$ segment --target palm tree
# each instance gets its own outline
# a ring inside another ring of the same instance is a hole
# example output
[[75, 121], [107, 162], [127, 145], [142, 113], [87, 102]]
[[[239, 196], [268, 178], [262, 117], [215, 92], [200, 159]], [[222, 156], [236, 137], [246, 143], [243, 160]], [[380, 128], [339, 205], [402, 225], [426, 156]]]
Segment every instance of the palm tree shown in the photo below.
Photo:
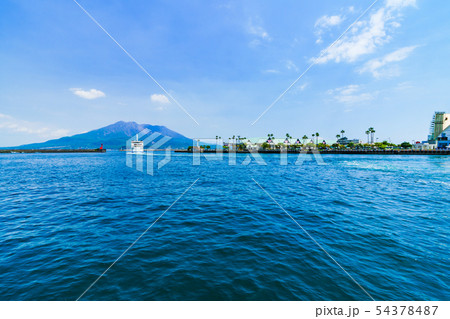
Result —
[[374, 139], [375, 129], [374, 128], [370, 128], [373, 130], [371, 130], [372, 140], [372, 145], [374, 143]]
[[288, 144], [284, 143], [286, 146], [286, 148], [290, 148], [289, 147], [290, 142], [289, 139], [292, 138], [289, 133], [286, 133], [286, 140], [289, 142], [287, 143]]
[[341, 135], [337, 134], [336, 137], [337, 139], [337, 143], [339, 143], [339, 138], [340, 140]]
[[305, 145], [308, 138], [308, 137], [309, 136], [305, 135], [302, 137], [303, 143]]
[[344, 137], [345, 130], [341, 130], [342, 137]]
[[367, 142], [369, 145], [369, 136], [370, 132], [368, 129], [365, 133], [367, 136]]
[[375, 131], [373, 127], [370, 127], [368, 130], [371, 136], [371, 144], [375, 143], [374, 142], [374, 135]]
[[318, 142], [319, 133], [317, 132], [315, 133], [316, 139], [316, 145], [320, 144]]

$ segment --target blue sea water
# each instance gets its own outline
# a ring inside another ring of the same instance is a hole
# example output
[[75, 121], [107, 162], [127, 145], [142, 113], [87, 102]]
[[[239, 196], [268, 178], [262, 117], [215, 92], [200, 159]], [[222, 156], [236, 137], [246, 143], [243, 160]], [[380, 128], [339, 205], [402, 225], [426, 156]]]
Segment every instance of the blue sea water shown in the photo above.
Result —
[[[174, 153], [170, 162], [151, 176], [125, 166], [125, 153], [112, 152], [104, 154], [0, 154], [0, 300], [75, 300], [178, 198], [176, 203], [83, 296], [80, 300], [370, 300], [369, 293], [375, 300], [448, 300], [450, 296], [449, 230], [450, 192], [450, 157], [441, 156], [323, 155], [325, 166], [309, 160], [298, 166], [294, 165], [297, 156], [289, 155], [287, 166], [279, 165], [279, 155], [265, 155], [266, 167], [257, 164], [229, 166], [226, 156], [223, 161], [202, 161], [200, 166], [193, 166], [191, 155]], [[237, 164], [241, 163], [245, 156], [237, 155]], [[179, 197], [197, 179], [196, 183], [183, 196]], [[270, 195], [257, 185], [256, 180]]]

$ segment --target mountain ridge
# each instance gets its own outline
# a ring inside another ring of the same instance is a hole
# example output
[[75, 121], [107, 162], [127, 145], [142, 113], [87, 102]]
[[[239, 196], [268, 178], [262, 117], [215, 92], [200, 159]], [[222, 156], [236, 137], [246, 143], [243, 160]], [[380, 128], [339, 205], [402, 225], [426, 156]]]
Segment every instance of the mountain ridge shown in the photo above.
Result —
[[160, 133], [161, 135], [171, 137], [171, 139], [163, 147], [182, 148], [192, 145], [192, 140], [164, 126], [147, 124], [139, 124], [133, 121], [132, 122], [118, 121], [118, 122], [93, 130], [86, 132], [38, 143], [27, 144], [14, 147], [5, 147], [1, 149], [92, 149], [99, 148], [103, 143], [103, 147], [107, 149], [117, 149], [124, 148], [128, 139], [134, 136], [146, 128], [152, 133]]

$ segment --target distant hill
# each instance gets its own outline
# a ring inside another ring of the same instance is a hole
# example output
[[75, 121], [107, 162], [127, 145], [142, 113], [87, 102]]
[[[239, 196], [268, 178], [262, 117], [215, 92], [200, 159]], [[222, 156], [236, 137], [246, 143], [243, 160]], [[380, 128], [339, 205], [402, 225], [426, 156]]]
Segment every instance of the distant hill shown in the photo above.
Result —
[[42, 143], [36, 143], [7, 148], [9, 149], [92, 149], [99, 148], [102, 143], [105, 149], [119, 149], [126, 146], [126, 141], [140, 132], [145, 129], [150, 130], [149, 134], [157, 132], [165, 136], [173, 138], [163, 145], [162, 148], [170, 146], [173, 148], [185, 148], [192, 145], [192, 140], [176, 132], [171, 130], [164, 126], [156, 126], [148, 124], [138, 124], [134, 122], [128, 122], [120, 121], [111, 125], [95, 130], [89, 132], [47, 141]]

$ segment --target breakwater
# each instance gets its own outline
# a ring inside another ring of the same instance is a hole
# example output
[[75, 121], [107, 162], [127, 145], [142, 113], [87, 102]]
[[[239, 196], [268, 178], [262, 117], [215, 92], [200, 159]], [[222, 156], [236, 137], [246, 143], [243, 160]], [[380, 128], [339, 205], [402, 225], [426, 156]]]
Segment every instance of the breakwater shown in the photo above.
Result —
[[107, 151], [104, 149], [0, 149], [0, 154], [3, 153], [9, 154], [20, 153], [103, 153]]

